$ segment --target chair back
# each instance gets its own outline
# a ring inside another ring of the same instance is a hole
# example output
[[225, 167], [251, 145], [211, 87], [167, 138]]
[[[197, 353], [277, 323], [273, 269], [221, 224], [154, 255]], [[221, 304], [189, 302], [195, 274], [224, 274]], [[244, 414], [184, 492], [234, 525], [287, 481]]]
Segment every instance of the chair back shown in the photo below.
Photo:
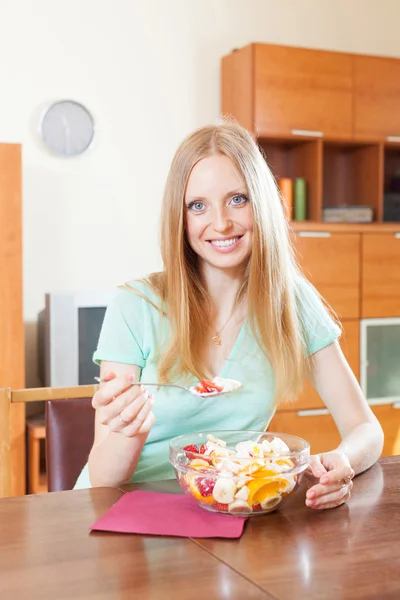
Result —
[[94, 440], [94, 416], [95, 412], [91, 404], [91, 398], [75, 398], [62, 401], [46, 401], [46, 467], [48, 492], [63, 491], [72, 489], [82, 469], [86, 463]]
[[0, 498], [11, 496], [14, 490], [12, 479], [12, 454], [14, 450], [13, 439], [11, 434], [12, 412], [15, 404], [41, 401], [49, 403], [46, 409], [46, 418], [48, 429], [45, 434], [51, 436], [47, 443], [47, 457], [49, 472], [49, 491], [72, 489], [81, 470], [87, 460], [94, 437], [94, 410], [91, 405], [91, 400], [98, 387], [97, 385], [81, 385], [76, 387], [58, 388], [35, 388], [15, 390], [8, 388], [0, 388]]

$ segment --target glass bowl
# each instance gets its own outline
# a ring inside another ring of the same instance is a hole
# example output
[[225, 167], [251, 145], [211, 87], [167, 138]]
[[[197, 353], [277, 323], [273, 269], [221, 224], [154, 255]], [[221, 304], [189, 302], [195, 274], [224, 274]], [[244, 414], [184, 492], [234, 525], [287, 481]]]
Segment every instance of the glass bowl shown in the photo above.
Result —
[[309, 463], [310, 447], [308, 442], [294, 435], [272, 432], [219, 430], [196, 433], [190, 433], [173, 438], [169, 445], [169, 454], [170, 460], [182, 489], [196, 501], [199, 506], [209, 511], [246, 516], [266, 514], [281, 506], [286, 497], [295, 492]]

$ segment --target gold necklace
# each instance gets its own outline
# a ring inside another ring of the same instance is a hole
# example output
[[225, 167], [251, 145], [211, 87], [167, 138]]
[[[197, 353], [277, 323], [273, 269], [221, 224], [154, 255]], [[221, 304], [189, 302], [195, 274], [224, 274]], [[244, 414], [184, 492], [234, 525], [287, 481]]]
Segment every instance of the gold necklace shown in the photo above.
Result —
[[214, 336], [211, 338], [214, 343], [219, 346], [221, 345], [221, 339], [220, 335], [225, 327], [232, 317], [237, 307], [232, 311], [232, 312], [230, 316], [229, 316], [227, 320], [219, 330], [220, 331], [216, 331]]

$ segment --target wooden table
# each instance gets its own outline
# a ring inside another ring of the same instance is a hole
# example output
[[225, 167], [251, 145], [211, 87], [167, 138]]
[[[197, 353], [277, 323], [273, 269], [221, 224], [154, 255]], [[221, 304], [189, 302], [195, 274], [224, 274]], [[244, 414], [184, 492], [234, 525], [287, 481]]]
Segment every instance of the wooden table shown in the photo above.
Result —
[[[368, 472], [357, 478], [349, 505], [330, 511], [317, 512], [304, 507], [304, 491], [299, 490], [280, 511], [265, 516], [248, 519], [242, 539], [235, 540], [164, 538], [95, 532], [88, 533], [90, 527], [125, 491], [109, 488], [55, 493], [0, 500], [0, 600], [95, 599], [107, 600], [139, 598], [143, 600], [175, 599], [243, 599], [300, 600], [304, 599], [343, 600], [398, 600], [400, 596], [400, 456], [383, 459]], [[177, 491], [176, 482], [161, 482], [139, 486], [144, 489]], [[140, 487], [128, 485], [125, 490]]]

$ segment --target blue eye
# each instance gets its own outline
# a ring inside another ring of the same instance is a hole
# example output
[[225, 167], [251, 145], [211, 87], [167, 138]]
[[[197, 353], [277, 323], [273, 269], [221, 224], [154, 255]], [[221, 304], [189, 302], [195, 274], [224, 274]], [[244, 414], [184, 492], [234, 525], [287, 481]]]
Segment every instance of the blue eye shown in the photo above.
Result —
[[248, 202], [248, 198], [244, 194], [241, 194], [233, 196], [230, 202], [233, 206], [241, 206], [247, 203]]
[[202, 202], [198, 201], [194, 201], [190, 203], [187, 208], [192, 211], [195, 212], [201, 212], [203, 209], [204, 211], [205, 206]]

